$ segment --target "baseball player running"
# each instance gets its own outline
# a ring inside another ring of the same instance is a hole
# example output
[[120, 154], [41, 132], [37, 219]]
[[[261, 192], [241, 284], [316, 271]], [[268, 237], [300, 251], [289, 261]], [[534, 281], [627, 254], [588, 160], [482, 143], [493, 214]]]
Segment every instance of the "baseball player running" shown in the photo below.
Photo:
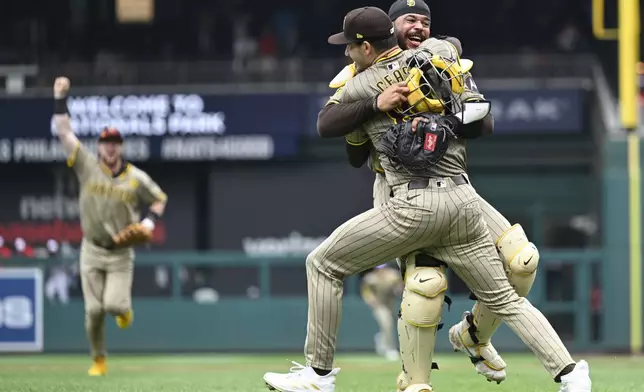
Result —
[[[520, 225], [511, 225], [507, 219], [481, 197], [480, 204], [484, 219], [496, 245], [510, 282], [520, 296], [527, 296], [535, 280], [539, 258], [538, 249], [528, 239]], [[454, 348], [468, 355], [476, 370], [490, 381], [502, 382], [506, 377], [506, 364], [491, 343], [491, 338], [500, 325], [500, 319], [477, 300], [471, 312], [465, 312], [463, 320], [449, 330], [449, 339]], [[431, 13], [426, 3], [421, 0], [398, 0], [392, 4], [389, 10], [389, 16], [393, 23], [399, 46], [405, 49], [416, 48], [430, 36]], [[371, 96], [361, 103], [340, 103], [332, 99], [328, 101], [326, 106], [321, 112], [318, 120], [319, 132], [322, 137], [332, 137], [360, 127], [367, 121], [376, 116], [379, 111], [367, 110], [361, 113], [360, 109], [373, 103]], [[367, 159], [371, 168], [375, 173], [374, 193], [389, 194], [390, 190], [370, 139], [364, 131], [358, 130], [346, 135], [347, 151], [351, 165], [355, 167], [362, 167]], [[382, 111], [387, 111], [406, 101], [409, 89], [404, 82], [387, 87], [378, 97], [378, 108]], [[345, 68], [330, 84], [330, 87], [338, 89], [343, 87], [357, 72], [354, 64]], [[460, 42], [451, 36], [444, 39], [454, 45], [460, 56], [461, 52]], [[399, 376], [399, 388], [404, 389], [407, 381], [403, 371]]]
[[398, 360], [399, 356], [397, 346], [394, 340], [394, 321], [403, 287], [399, 269], [390, 263], [386, 263], [366, 271], [362, 273], [360, 289], [361, 295], [366, 304], [371, 308], [374, 317], [379, 327], [379, 332], [374, 336], [376, 350], [377, 354], [382, 356], [389, 360]]
[[[150, 241], [155, 225], [155, 221], [163, 215], [167, 200], [165, 193], [146, 173], [124, 160], [122, 156], [123, 137], [115, 128], [106, 128], [101, 132], [98, 142], [98, 156], [94, 156], [78, 139], [72, 129], [66, 101], [71, 82], [67, 78], [61, 77], [56, 79], [54, 86], [54, 122], [57, 134], [68, 157], [66, 164], [76, 172], [81, 188], [79, 198], [83, 237], [80, 254], [81, 281], [86, 313], [85, 322], [93, 363], [88, 372], [92, 376], [101, 376], [107, 374], [104, 322], [106, 312], [113, 315], [119, 328], [128, 328], [133, 320], [131, 297], [134, 252], [132, 246]], [[149, 206], [149, 212], [146, 218], [139, 222], [141, 202]]]
[[[443, 158], [424, 175], [412, 174], [380, 156], [386, 179], [394, 194], [386, 203], [361, 214], [344, 223], [306, 258], [309, 308], [305, 348], [306, 366], [297, 365], [287, 374], [266, 373], [264, 379], [270, 388], [288, 392], [297, 392], [315, 389], [325, 392], [335, 391], [335, 378], [341, 369], [333, 368], [336, 339], [339, 326], [344, 278], [397, 257], [403, 257], [405, 282], [399, 326], [402, 363], [409, 379], [408, 392], [431, 392], [429, 376], [437, 326], [440, 320], [447, 283], [444, 272], [445, 264], [455, 271], [481, 303], [510, 327], [536, 355], [546, 369], [561, 385], [560, 392], [587, 392], [591, 390], [588, 364], [584, 361], [575, 362], [546, 318], [524, 298], [519, 297], [509, 282], [506, 273], [482, 216], [479, 198], [464, 174], [466, 170], [464, 139], [477, 137], [491, 131], [493, 121], [490, 114], [470, 124], [457, 126], [451, 130], [459, 137], [449, 143]], [[329, 38], [330, 44], [347, 45], [346, 52], [362, 71], [334, 95], [337, 102], [359, 102], [371, 97], [371, 105], [363, 109], [378, 110], [378, 94], [388, 86], [419, 77], [419, 68], [410, 67], [408, 62], [423, 52], [434, 70], [429, 79], [437, 79], [443, 92], [446, 86], [454, 91], [451, 107], [483, 99], [468, 76], [460, 68], [459, 57], [453, 45], [431, 38], [419, 45], [419, 50], [402, 51], [397, 45], [393, 25], [386, 13], [376, 7], [364, 7], [350, 12], [345, 18], [342, 32]], [[362, 127], [376, 146], [392, 125], [400, 121], [396, 113], [379, 113]], [[457, 112], [449, 121], [458, 120], [461, 113]], [[434, 144], [428, 143], [424, 148], [432, 149]]]

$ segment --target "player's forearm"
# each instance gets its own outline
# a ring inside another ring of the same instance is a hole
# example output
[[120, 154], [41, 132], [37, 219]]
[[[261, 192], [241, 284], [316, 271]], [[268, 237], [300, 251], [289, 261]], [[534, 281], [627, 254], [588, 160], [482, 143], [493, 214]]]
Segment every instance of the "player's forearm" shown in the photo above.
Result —
[[155, 228], [157, 220], [158, 220], [163, 216], [165, 209], [166, 201], [157, 201], [150, 205], [148, 211], [147, 215], [141, 222], [143, 226], [152, 231]]
[[158, 201], [150, 205], [149, 210], [151, 212], [152, 212], [159, 217], [162, 217], [164, 213], [166, 205], [166, 201]]
[[317, 126], [318, 134], [324, 138], [339, 137], [347, 135], [354, 130], [359, 128], [367, 121], [371, 119], [380, 113], [377, 107], [377, 97], [366, 99], [350, 103], [341, 103], [326, 105], [320, 112], [318, 116]]
[[67, 94], [70, 84], [68, 78], [60, 77], [62, 78], [57, 78], [54, 87], [54, 112], [53, 119], [57, 135], [64, 149], [68, 155], [74, 154], [79, 144], [79, 140], [74, 133], [72, 128], [67, 105]]
[[57, 135], [64, 149], [68, 155], [73, 154], [78, 145], [79, 141], [72, 129], [69, 117], [67, 114], [62, 115], [60, 114], [54, 114], [54, 122]]

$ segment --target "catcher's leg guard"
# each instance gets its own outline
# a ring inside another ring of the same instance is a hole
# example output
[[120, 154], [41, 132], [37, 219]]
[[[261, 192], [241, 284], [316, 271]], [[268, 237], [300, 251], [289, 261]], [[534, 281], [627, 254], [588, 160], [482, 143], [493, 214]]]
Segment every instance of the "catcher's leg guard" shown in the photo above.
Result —
[[[455, 349], [467, 352], [470, 356], [478, 371], [490, 380], [499, 382], [505, 379], [505, 363], [491, 344], [491, 338], [502, 322], [484, 306], [477, 301], [474, 306], [471, 313], [467, 311], [462, 321], [450, 329], [450, 340]], [[535, 245], [528, 241], [526, 234], [520, 225], [516, 224], [504, 232], [496, 241], [497, 250], [505, 266], [508, 279], [519, 296], [525, 297], [529, 292], [535, 280], [539, 259], [539, 253]]]
[[429, 385], [430, 374], [432, 367], [432, 357], [434, 352], [436, 333], [439, 327], [446, 290], [448, 285], [443, 266], [429, 267], [417, 267], [414, 258], [410, 256], [407, 261], [407, 267], [405, 273], [405, 287], [402, 300], [400, 316], [398, 322], [398, 330], [401, 356], [403, 365], [403, 369], [407, 377], [409, 385]]

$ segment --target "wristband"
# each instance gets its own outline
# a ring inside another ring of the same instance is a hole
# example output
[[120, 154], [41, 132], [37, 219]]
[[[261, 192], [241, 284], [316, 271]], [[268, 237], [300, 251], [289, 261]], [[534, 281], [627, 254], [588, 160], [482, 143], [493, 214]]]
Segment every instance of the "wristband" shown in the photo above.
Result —
[[55, 98], [54, 101], [54, 114], [69, 114], [67, 104], [67, 98]]
[[152, 222], [156, 222], [157, 220], [161, 219], [161, 216], [158, 214], [152, 211], [148, 211], [148, 213], [146, 217], [146, 219], [150, 219]]
[[372, 105], [372, 108], [375, 113], [380, 113], [380, 111], [378, 107], [378, 99], [379, 95], [378, 95], [374, 97]]
[[141, 224], [146, 228], [151, 231], [153, 231], [155, 227], [155, 224], [153, 220], [147, 217], [141, 221]]

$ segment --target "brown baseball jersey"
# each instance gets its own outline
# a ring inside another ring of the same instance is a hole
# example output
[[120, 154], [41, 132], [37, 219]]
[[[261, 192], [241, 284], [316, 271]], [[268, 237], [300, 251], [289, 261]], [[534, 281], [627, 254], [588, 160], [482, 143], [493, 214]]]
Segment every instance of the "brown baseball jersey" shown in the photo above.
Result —
[[167, 197], [161, 189], [147, 174], [130, 163], [126, 163], [123, 172], [115, 176], [105, 167], [98, 160], [88, 149], [79, 143], [74, 152], [68, 159], [68, 166], [74, 169], [80, 182], [80, 194], [79, 199], [82, 231], [86, 239], [96, 244], [106, 244], [113, 235], [127, 226], [140, 220], [140, 207], [142, 203], [149, 204], [159, 201], [165, 201]]

